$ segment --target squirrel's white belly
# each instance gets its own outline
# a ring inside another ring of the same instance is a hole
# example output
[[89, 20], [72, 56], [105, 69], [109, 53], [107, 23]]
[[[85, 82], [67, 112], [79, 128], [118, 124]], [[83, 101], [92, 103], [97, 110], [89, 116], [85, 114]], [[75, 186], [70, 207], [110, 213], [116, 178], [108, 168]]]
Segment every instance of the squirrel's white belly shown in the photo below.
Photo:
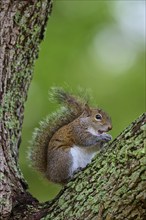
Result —
[[92, 159], [95, 155], [97, 150], [97, 148], [95, 152], [95, 148], [89, 147], [89, 148], [84, 147], [83, 149], [83, 147], [79, 147], [75, 145], [71, 148], [70, 152], [72, 157], [72, 161], [71, 174], [79, 168], [84, 168], [87, 164], [91, 162]]

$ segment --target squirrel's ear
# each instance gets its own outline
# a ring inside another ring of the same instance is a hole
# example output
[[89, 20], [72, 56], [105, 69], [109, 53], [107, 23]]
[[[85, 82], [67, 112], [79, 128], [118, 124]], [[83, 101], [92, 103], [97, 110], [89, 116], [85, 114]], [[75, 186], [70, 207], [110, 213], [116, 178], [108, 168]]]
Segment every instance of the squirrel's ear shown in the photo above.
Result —
[[91, 110], [89, 106], [87, 105], [89, 104], [85, 104], [85, 108], [83, 114], [83, 115], [88, 117], [89, 116], [91, 115]]

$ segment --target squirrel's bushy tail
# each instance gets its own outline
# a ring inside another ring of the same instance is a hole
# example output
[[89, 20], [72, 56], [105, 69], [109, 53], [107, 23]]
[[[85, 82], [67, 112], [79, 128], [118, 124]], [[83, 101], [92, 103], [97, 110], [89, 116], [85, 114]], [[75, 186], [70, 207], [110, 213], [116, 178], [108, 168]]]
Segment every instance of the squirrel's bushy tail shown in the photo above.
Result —
[[67, 93], [63, 88], [59, 87], [52, 87], [51, 89], [50, 96], [50, 100], [57, 102], [62, 105], [65, 106], [71, 110], [76, 116], [80, 114], [83, 110], [85, 106], [88, 102], [89, 97], [88, 96], [86, 92], [87, 91], [83, 91], [80, 89], [78, 96], [75, 96], [70, 93]]
[[56, 101], [60, 104], [62, 104], [62, 107], [57, 111], [49, 116], [43, 121], [40, 124], [39, 128], [36, 128], [33, 134], [33, 137], [31, 142], [31, 146], [29, 152], [29, 158], [33, 167], [44, 174], [46, 173], [47, 163], [47, 154], [48, 146], [49, 142], [53, 135], [58, 129], [71, 122], [80, 115], [81, 115], [84, 110], [85, 106], [86, 103], [87, 105], [88, 100], [86, 99], [88, 99], [85, 95], [83, 96], [76, 97], [66, 92], [61, 88], [57, 87], [53, 87], [51, 90], [50, 95], [50, 99]]

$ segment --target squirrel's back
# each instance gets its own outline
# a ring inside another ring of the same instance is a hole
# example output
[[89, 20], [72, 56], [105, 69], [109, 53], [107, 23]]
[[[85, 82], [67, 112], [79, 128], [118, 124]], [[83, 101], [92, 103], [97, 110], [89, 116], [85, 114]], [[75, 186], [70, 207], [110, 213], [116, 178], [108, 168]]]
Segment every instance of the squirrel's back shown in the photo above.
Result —
[[45, 120], [40, 123], [40, 127], [35, 129], [31, 143], [31, 146], [29, 152], [29, 157], [33, 167], [39, 171], [43, 173], [45, 173], [47, 165], [47, 153], [49, 141], [50, 141], [52, 137], [55, 133], [57, 131], [63, 126], [68, 124], [81, 115], [88, 101], [88, 97], [84, 95], [79, 95], [81, 96], [77, 97], [69, 93], [64, 91], [62, 88], [54, 87], [51, 90], [50, 94], [51, 100], [56, 101], [60, 104], [62, 105], [59, 110], [52, 114], [48, 116]]

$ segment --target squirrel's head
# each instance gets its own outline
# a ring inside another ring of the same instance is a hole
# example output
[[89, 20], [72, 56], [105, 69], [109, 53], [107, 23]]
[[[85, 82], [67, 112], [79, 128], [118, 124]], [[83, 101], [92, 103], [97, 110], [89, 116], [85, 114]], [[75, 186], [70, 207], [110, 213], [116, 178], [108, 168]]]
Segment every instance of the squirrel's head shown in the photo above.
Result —
[[89, 108], [88, 104], [87, 106], [86, 104], [85, 109], [81, 116], [81, 120], [86, 127], [86, 129], [90, 130], [91, 132], [92, 133], [96, 135], [97, 133], [99, 134], [103, 134], [101, 133], [107, 132], [112, 129], [112, 124], [111, 119], [106, 112], [105, 112], [101, 109], [93, 108]]

